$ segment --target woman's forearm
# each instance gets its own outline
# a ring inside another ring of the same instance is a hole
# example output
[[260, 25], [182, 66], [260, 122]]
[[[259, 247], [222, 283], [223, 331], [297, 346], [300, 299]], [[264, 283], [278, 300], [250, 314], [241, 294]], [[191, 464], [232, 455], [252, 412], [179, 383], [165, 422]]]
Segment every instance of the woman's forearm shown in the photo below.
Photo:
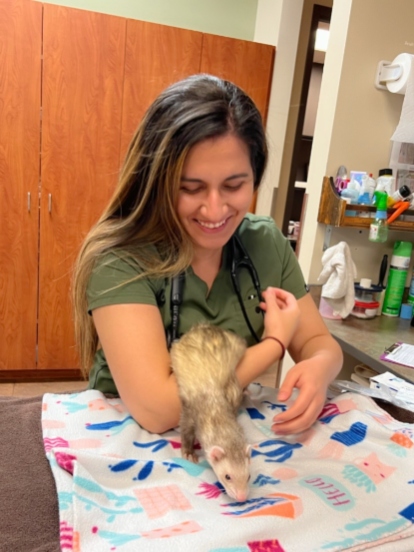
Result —
[[240, 385], [244, 388], [255, 380], [273, 364], [281, 358], [282, 352], [282, 347], [275, 341], [267, 339], [247, 349], [245, 354], [236, 369], [237, 375]]
[[336, 378], [342, 367], [343, 363], [343, 353], [337, 341], [329, 334], [321, 334], [313, 337], [307, 342], [303, 346], [299, 353], [292, 354], [292, 357], [296, 363], [304, 360], [318, 358], [321, 367], [325, 368], [328, 380], [331, 381]]
[[[168, 378], [159, 381], [159, 385], [151, 391], [151, 400], [139, 401], [134, 401], [128, 400], [128, 408], [132, 416], [139, 424], [150, 432], [159, 434], [178, 426], [181, 410], [181, 403], [179, 398], [176, 380], [174, 375], [170, 374]], [[130, 398], [128, 393], [128, 399]]]

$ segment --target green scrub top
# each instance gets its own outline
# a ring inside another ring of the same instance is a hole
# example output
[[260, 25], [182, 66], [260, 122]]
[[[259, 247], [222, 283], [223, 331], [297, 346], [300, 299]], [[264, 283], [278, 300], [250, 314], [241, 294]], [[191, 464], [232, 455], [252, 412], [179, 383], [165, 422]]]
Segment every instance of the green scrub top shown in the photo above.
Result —
[[[138, 303], [158, 306], [166, 330], [171, 324], [170, 306], [171, 281], [164, 279], [133, 278], [142, 272], [138, 261], [122, 256], [122, 252], [110, 252], [97, 263], [90, 278], [87, 293], [89, 313], [99, 307], [116, 304]], [[228, 243], [224, 248], [222, 265], [209, 293], [206, 283], [197, 276], [190, 266], [186, 273], [183, 294], [183, 300], [180, 308], [179, 335], [186, 332], [196, 323], [205, 321], [234, 332], [244, 338], [250, 347], [255, 341], [248, 328], [233, 286], [230, 272], [231, 266], [230, 248]], [[269, 286], [278, 287], [289, 291], [298, 299], [306, 294], [306, 285], [296, 257], [288, 241], [276, 227], [272, 218], [248, 214], [239, 226], [238, 234], [258, 274], [262, 291]], [[264, 331], [263, 314], [256, 312], [258, 300], [255, 288], [247, 269], [241, 268], [238, 274], [242, 297], [250, 322], [259, 338]], [[94, 363], [89, 376], [89, 387], [107, 393], [117, 394], [117, 390], [109, 369], [103, 349], [99, 349], [96, 353]]]

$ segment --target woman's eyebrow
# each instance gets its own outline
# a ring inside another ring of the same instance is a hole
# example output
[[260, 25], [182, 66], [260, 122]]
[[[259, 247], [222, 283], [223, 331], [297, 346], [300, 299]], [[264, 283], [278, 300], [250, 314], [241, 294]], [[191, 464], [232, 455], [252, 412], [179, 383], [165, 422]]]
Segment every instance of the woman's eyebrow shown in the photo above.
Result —
[[[233, 180], [231, 179], [245, 178], [249, 176], [249, 174], [247, 173], [238, 173], [225, 178], [224, 181]], [[202, 179], [185, 177], [186, 176], [182, 176], [180, 181], [186, 182], [190, 182], [201, 183], [205, 182]]]

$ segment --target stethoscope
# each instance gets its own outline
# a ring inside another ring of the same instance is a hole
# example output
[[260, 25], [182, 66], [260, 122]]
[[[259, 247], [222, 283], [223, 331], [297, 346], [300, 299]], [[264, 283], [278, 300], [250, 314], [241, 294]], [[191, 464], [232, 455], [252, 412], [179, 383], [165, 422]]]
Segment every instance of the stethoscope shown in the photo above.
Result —
[[[230, 273], [233, 287], [235, 291], [245, 320], [251, 334], [257, 343], [260, 340], [253, 328], [248, 316], [241, 293], [239, 278], [240, 273], [243, 268], [248, 271], [256, 292], [256, 295], [259, 303], [262, 299], [260, 282], [258, 274], [239, 236], [235, 233], [230, 240], [230, 250], [231, 266]], [[179, 339], [179, 310], [182, 303], [185, 278], [185, 273], [183, 272], [172, 278], [170, 301], [171, 324], [166, 333], [168, 349], [170, 348], [173, 342]], [[255, 310], [264, 313], [258, 305]], [[254, 295], [248, 298], [254, 298]]]

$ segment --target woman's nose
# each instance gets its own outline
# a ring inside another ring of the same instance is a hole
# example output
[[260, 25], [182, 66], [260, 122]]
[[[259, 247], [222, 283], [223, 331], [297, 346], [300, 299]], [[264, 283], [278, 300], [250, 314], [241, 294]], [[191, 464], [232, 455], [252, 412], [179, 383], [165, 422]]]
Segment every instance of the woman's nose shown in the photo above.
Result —
[[228, 206], [226, 202], [222, 197], [219, 191], [214, 190], [209, 192], [205, 199], [201, 208], [201, 213], [212, 222], [217, 222], [221, 221], [223, 217], [228, 211]]

